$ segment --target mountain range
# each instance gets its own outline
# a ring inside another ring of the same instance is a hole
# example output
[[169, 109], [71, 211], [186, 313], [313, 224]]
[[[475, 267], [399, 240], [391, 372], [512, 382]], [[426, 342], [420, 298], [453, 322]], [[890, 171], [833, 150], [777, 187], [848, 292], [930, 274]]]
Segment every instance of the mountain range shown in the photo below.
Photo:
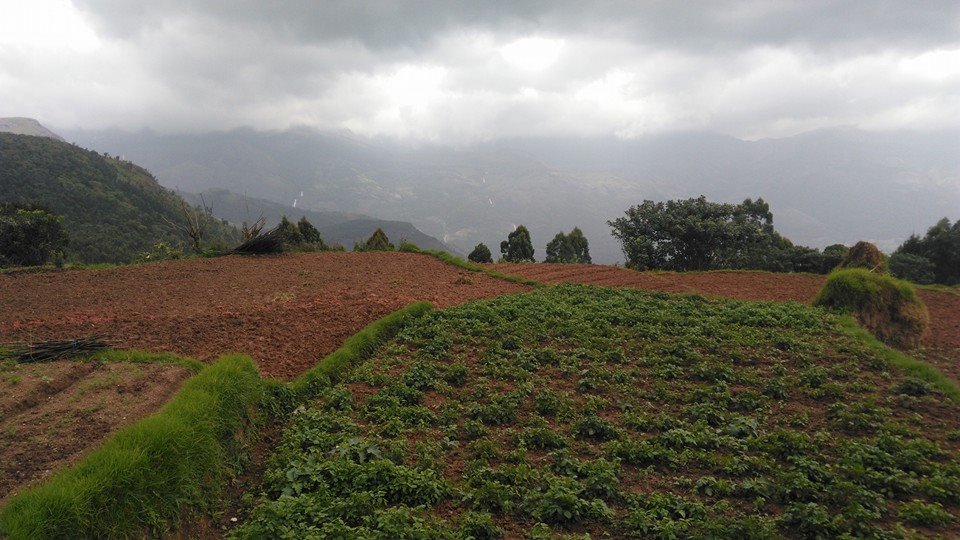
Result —
[[770, 204], [778, 231], [796, 243], [817, 247], [866, 239], [889, 251], [913, 232], [921, 232], [945, 215], [955, 219], [960, 205], [960, 131], [877, 133], [848, 129], [821, 130], [787, 138], [746, 141], [718, 134], [678, 133], [630, 139], [539, 139], [499, 140], [456, 148], [428, 144], [413, 145], [303, 128], [266, 132], [247, 128], [230, 131], [180, 135], [114, 131], [60, 131], [79, 144], [132, 159], [150, 169], [164, 185], [186, 191], [226, 189], [301, 209], [366, 214], [410, 223], [466, 253], [479, 241], [495, 248], [518, 223], [528, 226], [540, 260], [544, 245], [557, 233], [579, 226], [590, 241], [591, 253], [597, 263], [623, 260], [606, 222], [620, 216], [627, 208], [643, 201], [704, 196], [711, 200], [732, 202], [761, 197]]

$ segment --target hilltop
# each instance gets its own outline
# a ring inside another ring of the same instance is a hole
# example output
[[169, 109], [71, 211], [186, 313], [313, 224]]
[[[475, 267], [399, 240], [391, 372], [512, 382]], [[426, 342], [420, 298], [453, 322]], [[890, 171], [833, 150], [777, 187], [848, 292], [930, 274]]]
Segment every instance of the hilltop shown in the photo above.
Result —
[[9, 117], [5, 118], [0, 118], [0, 133], [7, 133], [45, 137], [61, 141], [65, 141], [62, 137], [45, 127], [36, 120], [31, 118], [19, 117]]
[[[111, 158], [52, 138], [4, 133], [0, 133], [0, 201], [41, 204], [63, 217], [63, 223], [70, 240], [67, 250], [67, 258], [87, 263], [127, 263], [160, 240], [175, 245], [182, 243], [182, 237], [170, 223], [183, 222], [183, 199], [173, 192], [162, 187], [147, 170], [131, 162]], [[234, 228], [219, 220], [210, 220], [208, 238], [212, 241], [236, 241], [239, 235]]]

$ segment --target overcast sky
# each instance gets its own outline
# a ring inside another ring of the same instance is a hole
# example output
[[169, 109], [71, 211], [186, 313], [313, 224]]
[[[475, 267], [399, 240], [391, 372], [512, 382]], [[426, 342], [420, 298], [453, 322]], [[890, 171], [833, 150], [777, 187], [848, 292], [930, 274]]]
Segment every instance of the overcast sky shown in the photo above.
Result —
[[874, 130], [960, 127], [960, 3], [956, 1], [677, 1], [410, 1], [111, 0], [0, 0], [0, 116], [30, 116], [54, 128], [149, 128], [160, 132], [209, 131], [248, 125], [265, 130], [299, 125], [441, 142], [463, 143], [505, 136], [556, 135], [615, 135], [623, 137], [674, 130], [707, 130], [748, 138], [785, 136], [817, 128], [842, 125]]

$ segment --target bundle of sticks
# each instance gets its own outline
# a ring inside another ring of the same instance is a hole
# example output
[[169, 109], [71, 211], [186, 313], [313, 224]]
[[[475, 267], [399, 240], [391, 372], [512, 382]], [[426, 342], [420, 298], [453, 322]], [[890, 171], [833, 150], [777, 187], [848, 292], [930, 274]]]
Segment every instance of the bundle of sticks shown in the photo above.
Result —
[[17, 343], [3, 346], [4, 356], [14, 360], [19, 363], [44, 362], [67, 358], [108, 348], [108, 344], [99, 337], [88, 337], [69, 340], [55, 340], [32, 343]]
[[272, 254], [284, 252], [284, 238], [283, 233], [278, 227], [267, 232], [253, 237], [244, 242], [232, 250], [232, 253], [243, 254]]

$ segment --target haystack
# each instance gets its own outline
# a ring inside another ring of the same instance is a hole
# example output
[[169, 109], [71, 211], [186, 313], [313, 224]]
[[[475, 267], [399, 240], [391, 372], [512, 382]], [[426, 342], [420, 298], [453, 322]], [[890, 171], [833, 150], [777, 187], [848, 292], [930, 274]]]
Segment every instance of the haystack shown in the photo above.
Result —
[[847, 251], [846, 255], [842, 258], [838, 268], [865, 268], [876, 273], [884, 273], [886, 270], [886, 262], [884, 256], [874, 244], [864, 241], [859, 241]]
[[904, 349], [918, 348], [929, 328], [929, 315], [927, 309], [910, 283], [887, 275], [873, 272], [865, 268], [846, 268], [837, 270], [830, 274], [823, 288], [813, 304], [839, 310], [852, 314], [860, 324], [882, 341], [892, 346]]

